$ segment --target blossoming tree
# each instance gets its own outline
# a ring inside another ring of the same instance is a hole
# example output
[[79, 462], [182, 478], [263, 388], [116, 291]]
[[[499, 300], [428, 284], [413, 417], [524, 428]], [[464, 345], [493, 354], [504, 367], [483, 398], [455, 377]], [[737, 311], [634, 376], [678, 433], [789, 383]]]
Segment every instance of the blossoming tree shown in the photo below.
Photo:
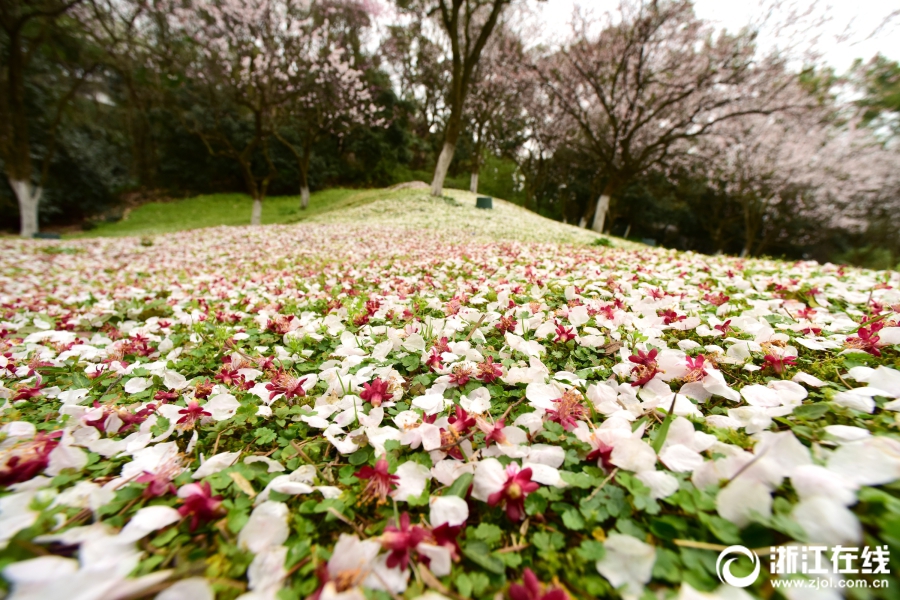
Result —
[[[336, 126], [340, 118], [351, 121], [373, 111], [359, 71], [353, 68], [339, 49], [328, 47], [336, 39], [329, 35], [329, 12], [348, 5], [363, 12], [369, 4], [350, 2], [336, 2], [323, 8], [301, 0], [252, 0], [248, 2], [208, 0], [197, 0], [188, 7], [168, 4], [163, 7], [165, 22], [161, 36], [167, 43], [159, 64], [177, 63], [185, 76], [176, 88], [189, 103], [181, 113], [186, 127], [199, 137], [212, 155], [230, 158], [237, 163], [247, 191], [253, 199], [252, 224], [260, 224], [263, 200], [277, 172], [270, 150], [271, 137], [276, 137], [296, 155], [301, 168], [301, 190], [305, 189], [304, 204], [308, 198], [308, 186], [305, 181], [309, 158], [306, 142], [296, 145], [281, 130], [289, 116], [304, 115], [306, 138]], [[318, 114], [309, 115], [311, 109], [321, 109]], [[356, 109], [357, 103], [363, 103], [364, 109]]]
[[359, 36], [369, 25], [370, 17], [376, 8], [369, 3], [353, 2], [334, 2], [316, 6], [309, 19], [302, 24], [307, 33], [300, 40], [296, 59], [298, 67], [291, 72], [291, 84], [299, 93], [278, 110], [278, 122], [273, 131], [276, 138], [287, 148], [297, 161], [300, 178], [301, 208], [306, 209], [309, 200], [308, 172], [313, 145], [324, 136], [331, 135], [341, 137], [354, 125], [361, 124], [376, 126], [384, 124], [366, 81], [359, 51]]
[[575, 122], [583, 147], [595, 161], [602, 183], [598, 201], [589, 206], [585, 218], [596, 232], [602, 231], [612, 197], [637, 176], [656, 166], [669, 166], [688, 156], [691, 141], [708, 133], [717, 123], [746, 114], [769, 114], [792, 104], [793, 100], [782, 93], [793, 77], [778, 56], [759, 59], [752, 34], [718, 35], [694, 14], [691, 2], [681, 1], [663, 3], [626, 1], [600, 19], [575, 13], [572, 40], [561, 49], [540, 63], [539, 72], [545, 86], [562, 111]]

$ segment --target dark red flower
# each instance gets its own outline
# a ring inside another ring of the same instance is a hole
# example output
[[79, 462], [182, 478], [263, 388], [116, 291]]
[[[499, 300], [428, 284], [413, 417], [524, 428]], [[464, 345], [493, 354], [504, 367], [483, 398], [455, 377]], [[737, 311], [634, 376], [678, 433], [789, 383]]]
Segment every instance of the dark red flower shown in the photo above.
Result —
[[177, 422], [177, 425], [181, 425], [185, 429], [192, 429], [197, 421], [203, 417], [208, 417], [212, 414], [203, 409], [195, 400], [191, 400], [186, 407], [178, 411], [178, 414], [183, 415]]
[[[457, 539], [464, 526], [450, 526], [449, 523], [444, 523], [430, 531], [432, 540], [435, 545], [447, 547], [451, 552], [452, 559], [457, 563], [461, 558], [461, 551]], [[426, 562], [424, 557], [420, 557], [421, 562]]]
[[488, 496], [488, 504], [494, 506], [504, 503], [507, 516], [514, 521], [519, 521], [525, 516], [524, 504], [526, 496], [541, 487], [532, 480], [532, 468], [527, 468], [519, 470], [519, 466], [511, 462], [506, 468], [507, 480], [504, 484], [502, 489]]
[[508, 332], [514, 332], [517, 325], [517, 320], [510, 316], [502, 316], [499, 321], [495, 326], [501, 333]]
[[558, 588], [552, 588], [542, 592], [542, 586], [534, 573], [529, 568], [525, 568], [523, 575], [523, 584], [514, 583], [510, 587], [509, 594], [510, 600], [569, 600], [568, 594], [564, 591]]
[[367, 465], [363, 467], [353, 475], [362, 480], [369, 480], [361, 495], [361, 500], [364, 501], [376, 500], [378, 504], [385, 503], [390, 492], [396, 488], [399, 477], [389, 473], [389, 464], [385, 457], [381, 456], [376, 463], [374, 468]]
[[576, 427], [577, 421], [583, 419], [587, 416], [588, 412], [582, 401], [582, 397], [580, 393], [575, 390], [567, 390], [561, 398], [553, 400], [555, 408], [547, 411], [546, 416], [549, 421], [559, 423], [567, 431], [573, 431]]
[[575, 339], [576, 335], [573, 328], [566, 328], [561, 324], [557, 323], [556, 330], [556, 335], [553, 342], [560, 343], [565, 343], [571, 340]]
[[764, 357], [767, 368], [772, 368], [778, 376], [782, 375], [786, 366], [795, 366], [796, 358], [792, 356], [780, 357], [769, 354]]
[[[460, 439], [467, 435], [470, 429], [477, 424], [475, 417], [470, 417], [466, 411], [457, 405], [455, 408], [455, 415], [448, 417], [448, 427], [441, 430], [441, 440], [442, 446], [446, 446], [457, 443]], [[446, 450], [449, 455], [460, 460], [464, 460], [464, 458], [458, 444]]]
[[225, 385], [233, 385], [237, 387], [242, 387], [245, 381], [244, 375], [239, 374], [237, 369], [230, 369], [224, 366], [221, 371], [214, 378]]
[[667, 310], [661, 310], [657, 311], [657, 315], [664, 318], [664, 324], [667, 325], [684, 320], [686, 317], [683, 315], [678, 315], [672, 308]]
[[708, 375], [705, 366], [705, 356], [701, 354], [696, 357], [687, 356], [686, 359], [688, 370], [687, 374], [683, 378], [683, 382], [695, 382], [700, 381]]
[[360, 398], [370, 403], [376, 407], [380, 406], [383, 402], [392, 398], [392, 394], [388, 392], [389, 383], [378, 378], [375, 378], [371, 383], [364, 383], [362, 392], [360, 392]]
[[489, 447], [493, 441], [501, 445], [507, 441], [502, 429], [505, 427], [505, 419], [501, 419], [492, 425], [483, 419], [479, 418], [477, 421], [477, 425], [481, 431], [485, 434], [484, 443], [485, 441], [485, 447]]
[[295, 397], [302, 397], [306, 396], [306, 392], [303, 386], [307, 378], [298, 378], [284, 371], [279, 370], [273, 376], [271, 382], [265, 385], [265, 389], [269, 391], [269, 399], [270, 401], [280, 394], [283, 394], [285, 398], [289, 400]]
[[221, 508], [222, 502], [222, 496], [212, 496], [211, 486], [208, 482], [187, 484], [178, 489], [178, 494], [182, 499], [183, 504], [177, 509], [183, 518], [191, 515], [191, 531], [195, 530], [201, 522], [207, 522], [222, 516], [223, 512]]
[[428, 532], [420, 526], [410, 526], [410, 517], [408, 513], [402, 513], [399, 520], [399, 528], [393, 525], [387, 525], [380, 539], [383, 547], [390, 551], [386, 563], [388, 568], [399, 567], [401, 571], [408, 567], [411, 552], [415, 550], [416, 546], [428, 537]]
[[39, 474], [46, 468], [49, 462], [49, 455], [58, 445], [62, 432], [56, 432], [49, 434], [40, 431], [34, 438], [20, 442], [7, 449], [0, 452], [0, 486], [6, 486], [27, 481]]
[[138, 483], [146, 483], [148, 484], [141, 496], [146, 500], [172, 493], [178, 493], [168, 472], [160, 472], [155, 474], [146, 471], [134, 480]]
[[715, 294], [704, 294], [704, 300], [716, 306], [720, 306], [726, 303], [730, 300], [730, 297], [723, 294], [719, 292]]
[[30, 400], [41, 395], [44, 386], [39, 380], [34, 386], [30, 387], [24, 386], [19, 388], [13, 398], [13, 401]]
[[485, 383], [492, 383], [502, 375], [502, 366], [494, 361], [492, 356], [488, 356], [485, 361], [477, 365], [477, 373], [476, 378]]
[[200, 399], [204, 399], [208, 398], [211, 394], [214, 387], [213, 383], [207, 379], [203, 382], [196, 384], [194, 394], [195, 398]]
[[434, 371], [436, 371], [443, 368], [443, 364], [441, 356], [434, 347], [431, 352], [425, 360], [425, 364]]
[[876, 334], [883, 326], [882, 322], [874, 323], [869, 327], [860, 327], [855, 336], [850, 336], [846, 339], [845, 344], [849, 348], [862, 350], [877, 357], [881, 357], [881, 353], [877, 345], [881, 338]]
[[719, 325], [714, 325], [714, 329], [721, 332], [724, 336], [731, 332], [731, 321], [730, 319]]
[[637, 355], [633, 355], [629, 356], [629, 361], [635, 364], [631, 373], [634, 378], [631, 385], [636, 387], [648, 383], [658, 372], [658, 364], [656, 358], [658, 352], [655, 348], [647, 352], [637, 350]]
[[178, 394], [170, 391], [159, 390], [154, 394], [154, 399], [162, 404], [166, 404], [167, 402], [174, 401], [178, 399]]

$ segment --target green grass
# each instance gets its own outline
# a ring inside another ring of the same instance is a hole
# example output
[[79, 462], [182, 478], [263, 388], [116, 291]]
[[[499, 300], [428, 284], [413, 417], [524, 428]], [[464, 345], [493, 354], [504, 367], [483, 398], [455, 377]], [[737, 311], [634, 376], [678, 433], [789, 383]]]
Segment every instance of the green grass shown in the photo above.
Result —
[[[238, 226], [249, 225], [250, 221], [252, 202], [247, 194], [213, 194], [166, 202], [154, 202], [145, 204], [131, 211], [122, 220], [112, 223], [101, 223], [91, 230], [65, 237], [140, 236], [225, 225]], [[305, 211], [299, 209], [300, 196], [282, 196], [266, 198], [263, 203], [262, 223], [266, 224], [298, 222], [339, 208], [356, 205], [373, 200], [376, 190], [357, 190], [337, 188], [312, 193], [309, 206]]]
[[[502, 239], [565, 243], [594, 243], [598, 236], [593, 232], [556, 222], [496, 197], [493, 211], [484, 211], [476, 208], [476, 195], [467, 191], [445, 188], [444, 198], [432, 198], [426, 189], [409, 188], [396, 190], [386, 189], [359, 190], [336, 188], [313, 193], [307, 210], [299, 209], [299, 196], [269, 197], [263, 203], [262, 224], [290, 224], [304, 222], [324, 224], [372, 224], [400, 229], [457, 231], [463, 239], [487, 241]], [[131, 236], [140, 237], [218, 226], [249, 226], [252, 202], [246, 194], [212, 194], [179, 200], [147, 203], [131, 211], [120, 222], [103, 223], [88, 231], [66, 236], [72, 238]]]

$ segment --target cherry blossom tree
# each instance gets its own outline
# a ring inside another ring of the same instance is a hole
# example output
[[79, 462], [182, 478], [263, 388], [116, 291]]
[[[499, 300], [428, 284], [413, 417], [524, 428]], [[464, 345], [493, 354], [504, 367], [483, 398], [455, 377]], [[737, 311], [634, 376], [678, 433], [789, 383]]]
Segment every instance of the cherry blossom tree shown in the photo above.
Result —
[[549, 161], [563, 145], [570, 141], [575, 133], [574, 123], [555, 101], [546, 88], [542, 85], [535, 69], [527, 69], [519, 83], [522, 87], [521, 94], [519, 98], [523, 109], [522, 124], [519, 134], [522, 139], [521, 144], [512, 152], [508, 154], [516, 163], [522, 180], [527, 206], [536, 208], [538, 191], [543, 187], [548, 175]]
[[[700, 140], [694, 149], [695, 166], [721, 195], [739, 204], [743, 220], [744, 243], [741, 256], [757, 255], [780, 236], [792, 235], [790, 222], [798, 219], [818, 224], [820, 231], [829, 228], [858, 230], [866, 224], [866, 215], [897, 191], [900, 178], [895, 174], [896, 154], [885, 148], [870, 129], [863, 126], [860, 118], [840, 119], [832, 106], [822, 106], [767, 115], [751, 114], [719, 123], [713, 132]], [[818, 232], [807, 229], [800, 235], [813, 236]]]
[[693, 140], [709, 133], [716, 124], [745, 114], [770, 114], [793, 105], [796, 100], [783, 92], [796, 75], [788, 71], [779, 55], [759, 58], [752, 33], [745, 31], [738, 35], [716, 34], [709, 25], [697, 18], [689, 1], [650, 2], [625, 0], [615, 11], [596, 18], [576, 12], [573, 21], [573, 37], [563, 48], [539, 63], [539, 74], [557, 106], [577, 125], [580, 142], [596, 163], [598, 175], [603, 181], [598, 201], [589, 205], [584, 217], [595, 231], [602, 231], [611, 199], [637, 176], [655, 167], [670, 166], [687, 157]]
[[384, 124], [365, 79], [365, 74], [352, 43], [357, 35], [369, 25], [370, 7], [361, 3], [343, 2], [324, 5], [304, 23], [306, 34], [299, 39], [296, 61], [297, 68], [291, 72], [291, 86], [299, 92], [278, 110], [278, 124], [273, 131], [275, 136], [295, 157], [300, 175], [301, 208], [306, 209], [309, 200], [308, 172], [313, 145], [325, 135], [340, 136], [357, 123], [375, 126]]
[[[277, 173], [270, 151], [270, 138], [277, 136], [298, 158], [302, 173], [301, 189], [306, 188], [305, 178], [309, 155], [304, 143], [296, 144], [277, 128], [285, 124], [280, 119], [303, 116], [307, 121], [306, 134], [337, 126], [339, 110], [345, 109], [344, 120], [358, 120], [359, 115], [373, 113], [370, 105], [360, 111], [342, 102], [369, 102], [358, 70], [352, 68], [342, 51], [327, 47], [333, 39], [327, 32], [330, 21], [322, 16], [340, 7], [352, 5], [363, 11], [369, 9], [371, 3], [334, 2], [316, 14], [317, 5], [301, 0], [195, 0], [190, 6], [164, 4], [166, 55], [161, 60], [178, 62], [186, 77], [178, 86], [188, 104], [181, 114], [186, 127], [202, 140], [210, 154], [230, 158], [237, 163], [246, 188], [253, 199], [252, 224], [260, 224], [263, 198]], [[309, 109], [318, 106], [323, 112], [311, 118]]]
[[486, 151], [500, 151], [505, 146], [517, 147], [522, 139], [521, 130], [523, 123], [523, 98], [531, 84], [529, 75], [527, 71], [522, 43], [512, 32], [505, 28], [492, 38], [475, 70], [469, 99], [466, 105], [464, 120], [468, 123], [473, 145], [471, 168], [470, 191], [477, 194], [479, 174]]
[[[89, 79], [96, 66], [96, 62], [62, 52], [52, 52], [55, 72], [46, 78], [44, 89], [53, 98], [51, 115], [35, 115], [35, 111], [30, 110], [26, 98], [26, 82], [31, 75], [29, 69], [48, 41], [47, 36], [61, 33], [52, 29], [82, 0], [4, 0], [0, 5], [0, 28], [4, 37], [0, 70], [0, 155], [8, 182], [17, 200], [20, 214], [20, 235], [31, 238], [39, 229], [39, 205], [56, 147], [57, 135], [66, 109]], [[37, 128], [35, 120], [40, 117], [46, 118], [45, 127]], [[39, 128], [43, 134], [42, 139], [34, 139]]]

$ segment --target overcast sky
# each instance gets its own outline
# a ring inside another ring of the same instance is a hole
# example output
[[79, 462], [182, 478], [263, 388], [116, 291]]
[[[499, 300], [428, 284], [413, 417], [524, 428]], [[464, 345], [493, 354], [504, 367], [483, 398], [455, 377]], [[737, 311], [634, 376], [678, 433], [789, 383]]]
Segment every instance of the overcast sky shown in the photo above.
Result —
[[[830, 0], [830, 2], [818, 2], [817, 14], [826, 14], [830, 18], [828, 23], [820, 29], [818, 48], [824, 60], [840, 73], [849, 68], [855, 58], [862, 58], [867, 60], [879, 52], [895, 60], [900, 60], [900, 17], [894, 19], [876, 35], [871, 35], [892, 12], [900, 9], [900, 3], [896, 0]], [[761, 9], [755, 0], [695, 0], [695, 9], [699, 17], [718, 23], [720, 27], [731, 30], [737, 30], [761, 15]], [[618, 5], [618, 0], [548, 0], [538, 5], [539, 20], [549, 37], [567, 32], [569, 19], [575, 4], [598, 11], [606, 11]], [[794, 5], [809, 6], [809, 1], [794, 0]], [[845, 40], [836, 39], [845, 31], [849, 34]], [[764, 35], [760, 43], [767, 43]]]

